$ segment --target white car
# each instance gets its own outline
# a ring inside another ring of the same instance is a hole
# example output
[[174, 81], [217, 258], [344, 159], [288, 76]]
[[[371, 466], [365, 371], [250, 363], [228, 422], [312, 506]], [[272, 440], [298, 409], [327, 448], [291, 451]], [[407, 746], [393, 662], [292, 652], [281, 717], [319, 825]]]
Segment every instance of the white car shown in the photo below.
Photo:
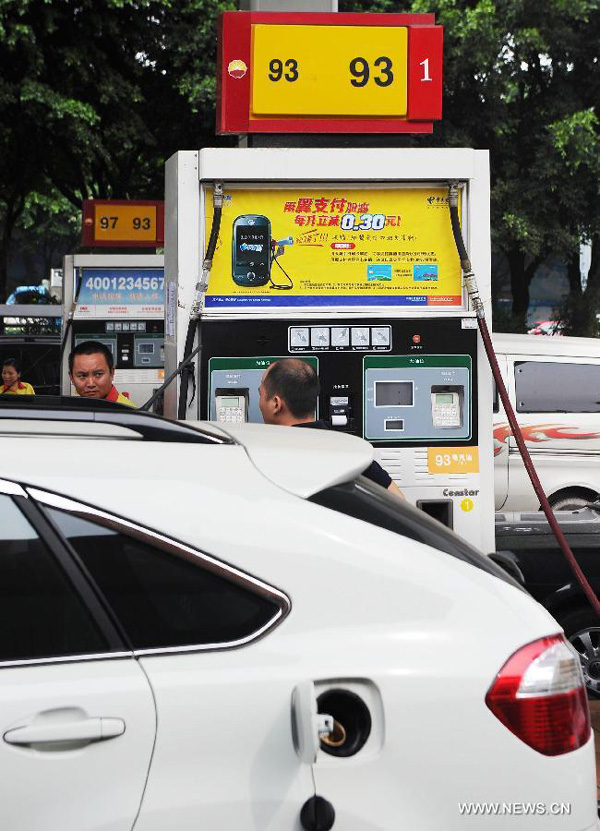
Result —
[[53, 407], [40, 400], [0, 404], [1, 828], [9, 831], [293, 831], [334, 828], [343, 831], [462, 831], [466, 829], [598, 829], [594, 751], [580, 666], [553, 619], [498, 568], [441, 525], [359, 476], [372, 457], [372, 447], [358, 439], [323, 432], [251, 425], [221, 429], [214, 424], [180, 425], [115, 405], [97, 406], [83, 399]]

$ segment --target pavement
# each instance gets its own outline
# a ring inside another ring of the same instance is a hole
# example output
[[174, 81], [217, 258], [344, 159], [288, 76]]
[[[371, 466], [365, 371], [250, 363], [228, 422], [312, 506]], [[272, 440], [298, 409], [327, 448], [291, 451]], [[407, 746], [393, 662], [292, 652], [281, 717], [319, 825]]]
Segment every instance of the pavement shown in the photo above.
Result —
[[597, 787], [598, 800], [600, 801], [600, 700], [590, 701], [589, 702], [591, 718], [591, 722], [594, 734], [596, 753], [596, 765]]

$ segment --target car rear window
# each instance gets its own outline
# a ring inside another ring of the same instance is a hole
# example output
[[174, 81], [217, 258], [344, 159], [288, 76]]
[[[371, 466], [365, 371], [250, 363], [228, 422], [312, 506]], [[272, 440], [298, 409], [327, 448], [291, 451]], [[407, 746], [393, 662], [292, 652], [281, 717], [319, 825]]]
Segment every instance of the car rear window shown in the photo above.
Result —
[[331, 487], [310, 497], [310, 501], [413, 540], [420, 542], [470, 564], [515, 586], [522, 589], [504, 570], [445, 526], [405, 501], [391, 495], [361, 475], [356, 481]]

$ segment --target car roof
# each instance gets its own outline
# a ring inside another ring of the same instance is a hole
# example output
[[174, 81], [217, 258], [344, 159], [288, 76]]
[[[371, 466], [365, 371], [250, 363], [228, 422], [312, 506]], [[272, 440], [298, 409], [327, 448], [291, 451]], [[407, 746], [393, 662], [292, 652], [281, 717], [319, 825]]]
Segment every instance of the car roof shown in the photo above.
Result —
[[[327, 488], [353, 479], [367, 468], [373, 460], [373, 448], [368, 442], [350, 435], [338, 433], [332, 430], [310, 429], [246, 423], [233, 426], [219, 425], [222, 430], [244, 447], [252, 463], [268, 478], [277, 485], [292, 493], [305, 498]], [[214, 426], [211, 422], [191, 422], [200, 427]]]
[[[27, 458], [26, 468], [32, 471], [39, 466], [39, 473], [43, 476], [44, 467], [39, 440], [93, 440], [96, 448], [85, 451], [94, 455], [100, 465], [102, 454], [112, 455], [108, 448], [98, 448], [98, 441], [119, 441], [119, 454], [124, 455], [128, 443], [151, 442], [153, 446], [148, 458], [152, 465], [169, 465], [169, 450], [167, 446], [164, 462], [159, 461], [162, 444], [187, 444], [191, 463], [202, 464], [202, 458], [191, 445], [238, 445], [242, 447], [253, 466], [272, 483], [295, 495], [306, 498], [324, 489], [353, 479], [368, 467], [373, 457], [372, 445], [360, 439], [326, 430], [301, 429], [253, 424], [225, 426], [212, 422], [177, 422], [149, 413], [109, 402], [68, 397], [15, 396], [0, 398], [0, 436], [11, 439], [10, 450], [18, 443], [21, 459]], [[0, 463], [0, 477], [10, 478], [12, 464], [5, 467]], [[37, 440], [29, 445], [14, 442], [14, 438]], [[0, 457], [6, 459], [12, 454], [7, 449]]]

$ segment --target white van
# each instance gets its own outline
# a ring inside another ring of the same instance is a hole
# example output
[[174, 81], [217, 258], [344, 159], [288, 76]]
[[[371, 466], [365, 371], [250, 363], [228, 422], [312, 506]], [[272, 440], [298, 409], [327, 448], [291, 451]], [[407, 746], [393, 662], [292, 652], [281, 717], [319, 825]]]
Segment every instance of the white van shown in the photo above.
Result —
[[[494, 334], [493, 343], [504, 380], [525, 440], [542, 484], [554, 510], [570, 510], [600, 498], [600, 339], [502, 334]], [[494, 402], [494, 437], [496, 510], [513, 511], [538, 510], [539, 503], [525, 469], [497, 391]]]

